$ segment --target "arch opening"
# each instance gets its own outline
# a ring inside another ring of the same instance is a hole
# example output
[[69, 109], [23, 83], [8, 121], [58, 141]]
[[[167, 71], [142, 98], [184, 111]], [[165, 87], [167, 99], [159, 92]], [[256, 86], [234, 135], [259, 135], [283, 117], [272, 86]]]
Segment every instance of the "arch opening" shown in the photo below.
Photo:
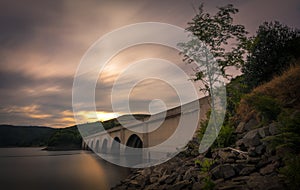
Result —
[[127, 141], [126, 146], [134, 148], [143, 148], [143, 143], [139, 136], [136, 135], [136, 134], [132, 134], [134, 135], [131, 135]]
[[97, 153], [99, 152], [99, 140], [97, 140], [96, 143], [94, 151]]
[[115, 155], [119, 155], [120, 153], [120, 146], [121, 140], [117, 137], [115, 137], [112, 143], [111, 152], [111, 153]]
[[143, 159], [143, 143], [139, 136], [138, 136], [134, 134], [132, 135], [131, 135], [127, 141], [126, 146], [125, 152], [127, 161], [130, 165], [137, 165], [142, 163]]
[[101, 153], [107, 153], [107, 147], [108, 141], [109, 140], [105, 139], [104, 138], [101, 149]]
[[93, 141], [91, 141], [89, 148], [91, 150], [93, 150]]

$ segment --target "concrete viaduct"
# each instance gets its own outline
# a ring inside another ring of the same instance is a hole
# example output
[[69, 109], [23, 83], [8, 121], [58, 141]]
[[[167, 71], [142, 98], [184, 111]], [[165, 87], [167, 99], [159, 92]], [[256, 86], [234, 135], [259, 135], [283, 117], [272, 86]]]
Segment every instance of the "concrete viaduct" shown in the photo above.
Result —
[[[87, 136], [83, 138], [82, 147], [84, 150], [90, 149], [97, 153], [108, 154], [123, 154], [125, 150], [120, 148], [120, 144], [135, 148], [141, 148], [150, 147], [154, 146], [163, 142], [172, 135], [178, 125], [181, 115], [185, 114], [189, 115], [198, 114], [200, 120], [206, 119], [206, 114], [210, 107], [209, 104], [209, 97], [205, 97], [195, 101], [199, 101], [200, 108], [195, 109], [190, 106], [193, 102], [177, 107], [171, 109], [166, 111], [163, 115], [165, 119], [162, 123], [159, 123], [160, 120], [154, 119], [162, 117], [162, 113], [160, 113], [153, 115], [153, 119], [147, 122], [147, 117], [143, 118], [141, 122], [136, 122], [128, 120], [126, 122], [126, 127], [119, 125], [105, 131], [95, 133]], [[200, 123], [198, 122], [198, 128]], [[157, 124], [159, 126], [157, 129]]]

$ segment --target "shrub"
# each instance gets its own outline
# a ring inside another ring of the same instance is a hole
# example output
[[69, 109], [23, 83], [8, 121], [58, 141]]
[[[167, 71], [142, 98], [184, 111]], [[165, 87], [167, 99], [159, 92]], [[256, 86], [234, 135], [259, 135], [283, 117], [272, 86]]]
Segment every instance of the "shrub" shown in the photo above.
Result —
[[273, 98], [269, 96], [257, 93], [253, 93], [255, 94], [251, 94], [245, 97], [245, 99], [251, 107], [255, 109], [256, 111], [262, 118], [261, 118], [263, 122], [268, 122], [276, 120], [281, 111], [281, 106], [276, 99]]
[[271, 23], [266, 22], [259, 26], [256, 36], [251, 38], [250, 43], [250, 53], [245, 64], [242, 66], [242, 70], [245, 75], [247, 84], [252, 87], [255, 87], [266, 82], [270, 81], [273, 77], [277, 75], [281, 75], [283, 71], [290, 67], [291, 63], [295, 62], [299, 58], [300, 48], [299, 49], [300, 41], [300, 32], [298, 29], [294, 29], [279, 23], [280, 22], [269, 22]]
[[[234, 145], [235, 139], [234, 128], [229, 125], [224, 125], [220, 130], [220, 131], [217, 138], [216, 139], [211, 148], [219, 148], [231, 146], [233, 143]], [[199, 141], [201, 141], [203, 137], [206, 130], [208, 124], [208, 120], [207, 120], [200, 122], [200, 128], [198, 132], [198, 137]]]
[[280, 170], [280, 173], [283, 174], [288, 182], [289, 189], [293, 190], [297, 190], [300, 189], [300, 158], [298, 154], [297, 156], [290, 157], [290, 159], [286, 161], [286, 166]]

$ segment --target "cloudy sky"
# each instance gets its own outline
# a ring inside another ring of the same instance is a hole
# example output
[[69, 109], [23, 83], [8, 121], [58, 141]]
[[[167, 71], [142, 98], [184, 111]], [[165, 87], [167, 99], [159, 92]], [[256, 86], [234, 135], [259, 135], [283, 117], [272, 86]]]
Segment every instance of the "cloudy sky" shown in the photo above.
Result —
[[[28, 0], [24, 1], [14, 0], [1, 0], [0, 6], [0, 124], [27, 125], [36, 125], [58, 127], [66, 127], [74, 124], [72, 109], [72, 92], [73, 78], [82, 57], [91, 45], [98, 39], [107, 33], [126, 25], [141, 22], [163, 22], [185, 28], [187, 23], [192, 19], [195, 14], [193, 7], [197, 7], [201, 1], [191, 0], [118, 0], [111, 1], [101, 0], [96, 1], [56, 0], [50, 1]], [[235, 18], [235, 22], [245, 25], [250, 34], [254, 34], [259, 24], [265, 21], [277, 20], [292, 27], [300, 28], [300, 2], [296, 0], [283, 1], [279, 0], [206, 0], [204, 9], [213, 12], [217, 11], [214, 7], [232, 3], [241, 11]], [[121, 52], [111, 60], [105, 71], [99, 78], [95, 97], [98, 112], [101, 120], [113, 116], [111, 106], [110, 97], [111, 87], [117, 74], [124, 66], [141, 59], [156, 57], [169, 60], [180, 65], [180, 58], [174, 49], [158, 46], [148, 45], [130, 48]], [[130, 92], [130, 100], [135, 102], [136, 107], [132, 108], [133, 112], [140, 113], [147, 111], [149, 100], [159, 98], [165, 101], [168, 107], [176, 106], [178, 102], [174, 89], [162, 82], [149, 80], [145, 80]], [[125, 97], [120, 94], [118, 101], [122, 101]], [[160, 73], [167, 73], [163, 69]]]

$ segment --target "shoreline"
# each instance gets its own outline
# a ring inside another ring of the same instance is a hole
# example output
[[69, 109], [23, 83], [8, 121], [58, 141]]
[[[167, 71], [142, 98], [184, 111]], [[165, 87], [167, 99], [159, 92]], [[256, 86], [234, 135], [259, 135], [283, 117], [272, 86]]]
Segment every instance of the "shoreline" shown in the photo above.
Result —
[[57, 146], [59, 147], [52, 146], [48, 146], [50, 147], [45, 147], [40, 150], [45, 151], [69, 151], [80, 150], [84, 150], [80, 147], [66, 146]]

